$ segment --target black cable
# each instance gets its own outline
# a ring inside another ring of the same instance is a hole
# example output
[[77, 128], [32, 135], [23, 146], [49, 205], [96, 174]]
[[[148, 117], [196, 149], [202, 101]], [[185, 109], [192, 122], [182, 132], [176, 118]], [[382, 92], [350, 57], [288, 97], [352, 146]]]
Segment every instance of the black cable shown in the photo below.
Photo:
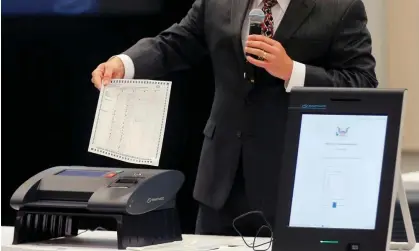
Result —
[[[234, 229], [240, 236], [247, 247], [251, 248], [255, 251], [267, 251], [271, 247], [273, 240], [273, 230], [271, 226], [264, 216], [263, 212], [259, 211], [250, 211], [239, 216], [234, 219], [232, 225]], [[252, 214], [256, 214], [261, 216], [264, 221], [266, 225], [262, 225], [258, 230], [254, 238], [253, 243], [252, 245], [248, 244], [241, 233], [237, 228], [236, 225], [236, 221]], [[269, 229], [271, 236], [270, 235], [270, 240], [266, 242], [261, 244], [255, 245], [257, 237], [258, 237], [262, 229], [263, 229], [265, 228]], [[269, 244], [269, 245], [266, 249], [256, 250], [256, 248], [267, 244]]]

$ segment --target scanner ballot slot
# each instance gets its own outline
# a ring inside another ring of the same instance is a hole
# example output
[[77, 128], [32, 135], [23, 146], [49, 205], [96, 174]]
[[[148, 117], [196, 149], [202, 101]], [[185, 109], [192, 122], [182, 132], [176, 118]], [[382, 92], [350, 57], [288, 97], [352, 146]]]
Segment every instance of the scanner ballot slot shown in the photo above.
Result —
[[70, 206], [79, 208], [83, 208], [87, 207], [88, 202], [92, 195], [99, 189], [108, 185], [113, 179], [101, 177], [107, 173], [107, 171], [92, 171], [88, 172], [83, 170], [72, 170], [66, 169], [51, 175], [49, 175], [41, 179], [37, 188], [35, 201], [31, 203], [32, 206], [36, 205], [42, 207], [48, 206], [59, 207], [58, 205], [62, 205], [64, 207]]

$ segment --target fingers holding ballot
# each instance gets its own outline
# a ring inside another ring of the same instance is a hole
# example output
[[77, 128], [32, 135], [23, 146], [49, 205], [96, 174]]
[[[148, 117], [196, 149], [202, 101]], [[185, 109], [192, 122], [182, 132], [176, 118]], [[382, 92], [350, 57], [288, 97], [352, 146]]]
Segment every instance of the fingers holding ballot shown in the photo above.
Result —
[[102, 85], [102, 84], [106, 85], [110, 83], [112, 79], [120, 79], [124, 77], [125, 73], [124, 65], [122, 61], [122, 60], [117, 57], [113, 57], [106, 62], [102, 63], [92, 72], [92, 76], [91, 81], [94, 85], [99, 91]]
[[256, 59], [250, 56], [247, 56], [247, 60], [252, 64], [258, 67], [263, 68], [269, 73], [275, 77], [279, 78], [287, 82], [291, 77], [292, 72], [293, 68], [293, 60], [289, 57], [281, 43], [268, 37], [261, 35], [249, 35], [248, 39], [246, 43], [245, 52], [254, 55], [260, 59]]

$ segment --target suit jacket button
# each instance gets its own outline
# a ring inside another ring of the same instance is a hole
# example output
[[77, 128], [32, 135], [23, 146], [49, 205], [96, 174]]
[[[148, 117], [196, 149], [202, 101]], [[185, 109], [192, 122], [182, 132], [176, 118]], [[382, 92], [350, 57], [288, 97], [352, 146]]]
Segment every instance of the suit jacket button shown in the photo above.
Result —
[[242, 132], [238, 131], [236, 134], [237, 137], [240, 138], [241, 138], [242, 134]]

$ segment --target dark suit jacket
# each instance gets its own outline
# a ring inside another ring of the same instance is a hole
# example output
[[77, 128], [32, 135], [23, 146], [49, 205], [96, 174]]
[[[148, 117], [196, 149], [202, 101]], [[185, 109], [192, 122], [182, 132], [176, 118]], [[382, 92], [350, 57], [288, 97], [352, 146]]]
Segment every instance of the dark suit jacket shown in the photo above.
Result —
[[[211, 113], [204, 130], [205, 137], [200, 160], [194, 193], [195, 199], [216, 209], [222, 207], [229, 195], [238, 165], [240, 156], [242, 156], [244, 173], [247, 193], [252, 206], [272, 216], [276, 199], [277, 180], [281, 166], [281, 150], [287, 145], [283, 142], [287, 109], [288, 95], [285, 91], [283, 81], [274, 77], [263, 71], [258, 76], [257, 83], [253, 85], [243, 79], [245, 62], [241, 40], [241, 28], [250, 0], [197, 0], [181, 22], [170, 27], [156, 37], [143, 39], [125, 52], [134, 60], [136, 78], [153, 78], [160, 77], [166, 73], [191, 67], [209, 53], [212, 61], [215, 80], [215, 95]], [[376, 87], [375, 61], [371, 53], [371, 38], [366, 26], [367, 18], [362, 0], [292, 0], [273, 39], [280, 41], [292, 59], [307, 65], [306, 71], [305, 86], [360, 87]]]

